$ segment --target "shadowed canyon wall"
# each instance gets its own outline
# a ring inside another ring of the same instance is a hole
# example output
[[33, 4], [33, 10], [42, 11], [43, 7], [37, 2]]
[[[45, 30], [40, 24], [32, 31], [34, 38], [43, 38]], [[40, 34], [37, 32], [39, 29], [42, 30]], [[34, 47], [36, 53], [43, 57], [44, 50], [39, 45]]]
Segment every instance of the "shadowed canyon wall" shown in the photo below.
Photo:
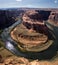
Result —
[[[22, 15], [19, 15], [25, 11], [25, 8], [24, 10], [18, 9], [20, 10], [16, 9], [10, 9], [8, 10], [0, 10], [0, 29], [3, 28], [5, 28], [11, 25], [16, 22], [15, 20], [16, 18], [17, 17]], [[58, 21], [58, 13], [54, 14], [54, 15], [50, 13], [52, 13], [52, 9], [51, 12], [49, 9], [48, 11], [44, 10], [35, 10], [39, 13], [34, 16], [35, 15], [28, 16], [32, 19], [37, 20], [45, 20], [43, 21], [50, 19], [51, 20]], [[56, 12], [56, 11], [55, 10], [55, 12]], [[29, 25], [29, 24], [28, 23], [28, 25]]]

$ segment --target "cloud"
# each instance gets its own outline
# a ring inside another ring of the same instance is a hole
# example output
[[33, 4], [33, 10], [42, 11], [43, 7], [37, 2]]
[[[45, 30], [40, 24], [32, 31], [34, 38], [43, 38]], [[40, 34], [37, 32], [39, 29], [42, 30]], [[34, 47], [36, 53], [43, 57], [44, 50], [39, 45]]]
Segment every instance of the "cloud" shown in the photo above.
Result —
[[54, 2], [54, 3], [58, 3], [58, 1], [56, 0]]
[[17, 2], [21, 2], [23, 0], [16, 0]]

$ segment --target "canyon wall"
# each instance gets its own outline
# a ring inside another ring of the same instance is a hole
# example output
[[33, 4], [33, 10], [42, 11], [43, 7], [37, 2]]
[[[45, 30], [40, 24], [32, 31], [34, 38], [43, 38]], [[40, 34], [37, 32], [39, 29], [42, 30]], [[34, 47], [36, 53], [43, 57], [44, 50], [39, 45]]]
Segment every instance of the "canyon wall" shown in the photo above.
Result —
[[[3, 28], [5, 28], [11, 25], [17, 21], [15, 20], [18, 16], [22, 16], [19, 14], [24, 13], [25, 13], [26, 10], [28, 11], [28, 9], [7, 9], [5, 10], [0, 10], [0, 29]], [[30, 19], [34, 19], [32, 20], [36, 22], [35, 20], [38, 20], [42, 22], [43, 20], [46, 21], [47, 20], [58, 21], [58, 10], [55, 10], [53, 13], [53, 10], [49, 9], [51, 10], [40, 10], [36, 9], [38, 10], [34, 9], [37, 13], [36, 12], [35, 17], [33, 13], [30, 17], [30, 15], [28, 15]], [[30, 11], [32, 10], [31, 8]], [[28, 14], [28, 13], [27, 12], [27, 14]], [[27, 19], [27, 21], [28, 21], [28, 20]]]
[[19, 16], [20, 16], [21, 13], [25, 11], [22, 10], [0, 10], [0, 29], [3, 29], [10, 26], [11, 25], [17, 21], [15, 19]]

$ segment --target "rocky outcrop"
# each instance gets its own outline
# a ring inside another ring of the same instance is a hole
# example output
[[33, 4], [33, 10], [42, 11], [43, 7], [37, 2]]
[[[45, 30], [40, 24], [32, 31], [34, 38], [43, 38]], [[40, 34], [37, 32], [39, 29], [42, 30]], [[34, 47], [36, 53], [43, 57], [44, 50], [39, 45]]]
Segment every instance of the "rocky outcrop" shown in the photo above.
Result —
[[[26, 28], [30, 30], [31, 29], [36, 30], [34, 31], [38, 32], [48, 35], [48, 28], [45, 26], [44, 21], [45, 19], [46, 21], [49, 16], [50, 12], [51, 11], [39, 11], [33, 10], [29, 10], [25, 12], [22, 18], [23, 20], [23, 24]], [[46, 14], [46, 18], [45, 16]]]
[[50, 14], [49, 19], [53, 21], [58, 21], [58, 12], [56, 11], [52, 11]]
[[32, 21], [36, 20], [39, 21], [44, 20], [48, 20], [48, 18], [50, 14], [51, 11], [38, 10], [29, 10], [25, 12], [23, 16], [24, 18], [28, 17], [29, 18], [34, 20]]
[[[19, 42], [19, 45], [21, 46], [20, 49], [22, 49], [22, 50], [26, 50], [26, 51], [29, 50], [29, 51], [39, 51], [39, 49], [38, 48], [41, 46], [42, 47], [42, 45], [48, 41], [48, 37], [46, 35], [32, 31], [32, 32], [29, 32], [27, 28], [25, 28], [25, 26], [23, 24], [19, 24], [16, 28], [15, 27], [13, 31], [11, 31], [11, 37], [12, 37], [12, 39], [14, 39], [16, 41]], [[32, 50], [30, 50], [31, 48]], [[37, 47], [37, 50], [36, 47]], [[46, 48], [46, 47], [43, 47]], [[18, 29], [20, 29], [18, 30]], [[48, 45], [48, 46], [50, 46]], [[21, 48], [21, 47], [23, 47]], [[26, 50], [26, 49], [28, 49]], [[43, 50], [43, 49], [42, 50]]]
[[11, 58], [6, 58], [2, 63], [1, 61], [0, 65], [58, 65], [58, 60], [50, 62], [51, 61], [42, 61], [36, 60], [30, 61], [27, 59], [23, 57], [17, 58], [19, 57], [15, 57]]
[[48, 19], [53, 25], [58, 26], [58, 11], [52, 11], [50, 14], [49, 19]]
[[30, 10], [32, 11], [26, 11], [23, 16], [22, 19], [23, 19], [23, 23], [28, 22], [26, 23], [35, 24], [43, 24], [43, 22], [41, 14], [40, 15], [37, 11], [33, 10]]
[[[23, 52], [23, 50], [26, 51], [38, 52], [46, 49], [53, 43], [52, 38], [53, 38], [49, 31], [48, 30], [48, 29], [45, 25], [41, 16], [41, 14], [40, 14], [35, 10], [29, 10], [25, 12], [22, 18], [22, 23], [17, 26], [16, 25], [16, 29], [15, 27], [11, 32], [11, 36], [15, 41], [19, 42], [19, 47]], [[37, 16], [38, 16], [38, 17], [37, 18]], [[34, 18], [33, 19], [33, 17], [34, 17]], [[18, 29], [19, 29], [19, 30], [18, 31]], [[48, 43], [49, 43], [49, 44], [48, 45]]]

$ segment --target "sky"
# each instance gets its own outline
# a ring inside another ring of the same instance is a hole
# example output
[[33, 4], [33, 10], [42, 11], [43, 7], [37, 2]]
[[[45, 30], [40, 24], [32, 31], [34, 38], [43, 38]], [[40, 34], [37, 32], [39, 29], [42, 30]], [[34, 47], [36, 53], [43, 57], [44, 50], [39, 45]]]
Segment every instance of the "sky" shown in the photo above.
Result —
[[22, 7], [37, 8], [58, 8], [58, 0], [0, 0], [0, 8], [12, 8], [15, 7], [13, 8], [19, 7], [17, 8]]

